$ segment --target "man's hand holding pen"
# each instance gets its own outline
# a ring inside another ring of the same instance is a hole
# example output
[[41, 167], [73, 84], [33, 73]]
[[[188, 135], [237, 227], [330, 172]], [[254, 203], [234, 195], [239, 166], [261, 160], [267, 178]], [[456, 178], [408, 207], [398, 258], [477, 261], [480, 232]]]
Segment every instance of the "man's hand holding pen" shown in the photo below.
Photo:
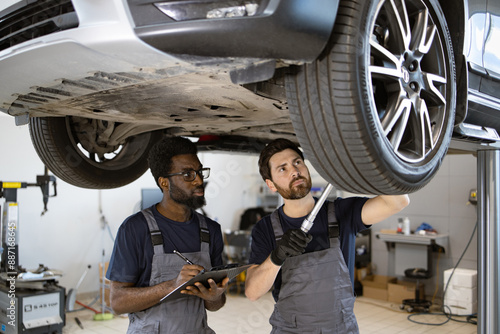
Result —
[[176, 286], [179, 286], [183, 284], [191, 279], [200, 273], [204, 271], [204, 267], [194, 264], [187, 264], [182, 267], [182, 268], [177, 277], [176, 282]]
[[183, 260], [188, 264], [184, 265], [179, 274], [176, 280], [176, 286], [179, 286], [188, 281], [197, 275], [204, 272], [204, 268], [202, 266], [194, 264], [194, 263], [181, 253], [174, 249], [173, 253], [180, 257]]
[[[207, 301], [215, 301], [219, 300], [221, 296], [227, 289], [229, 279], [227, 276], [223, 281], [218, 284], [212, 279], [208, 279], [209, 288], [205, 287], [202, 283], [198, 282], [194, 283], [194, 285], [187, 286], [184, 290], [180, 290], [182, 294], [191, 295], [199, 297]], [[194, 264], [185, 264], [179, 274], [176, 281], [176, 285], [178, 286], [188, 281], [200, 273], [204, 271], [204, 269], [202, 266]]]
[[[180, 291], [183, 294], [197, 296], [207, 301], [216, 301], [220, 299], [222, 294], [227, 290], [229, 279], [227, 276], [223, 281], [218, 284], [212, 279], [207, 279], [210, 286], [209, 288], [205, 287], [201, 282], [197, 282], [192, 286], [187, 286], [186, 289]], [[195, 264], [185, 256], [181, 253], [174, 249], [174, 253], [184, 260], [188, 264], [183, 266], [178, 276], [176, 281], [176, 285], [178, 286], [188, 281], [200, 273], [204, 272], [204, 267]]]

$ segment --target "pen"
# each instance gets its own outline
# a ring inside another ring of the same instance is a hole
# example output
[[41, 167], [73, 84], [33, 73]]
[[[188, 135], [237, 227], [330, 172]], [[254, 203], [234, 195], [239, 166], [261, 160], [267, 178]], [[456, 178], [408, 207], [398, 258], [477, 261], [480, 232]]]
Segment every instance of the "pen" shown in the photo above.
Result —
[[191, 265], [194, 264], [194, 263], [187, 258], [181, 253], [176, 250], [173, 251], [173, 252], [180, 257], [186, 262]]

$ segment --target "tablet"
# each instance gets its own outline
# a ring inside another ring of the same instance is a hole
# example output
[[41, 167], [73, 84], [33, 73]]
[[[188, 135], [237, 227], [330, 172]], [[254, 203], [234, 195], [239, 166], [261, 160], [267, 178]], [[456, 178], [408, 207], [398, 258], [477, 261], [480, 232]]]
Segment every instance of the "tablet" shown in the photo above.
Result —
[[197, 275], [188, 281], [178, 287], [161, 299], [160, 302], [167, 300], [172, 300], [181, 297], [188, 296], [180, 292], [185, 289], [185, 287], [193, 285], [197, 282], [201, 282], [205, 287], [209, 288], [210, 286], [207, 279], [213, 279], [216, 283], [220, 283], [225, 277], [229, 277], [230, 280], [234, 278], [242, 272], [249, 268], [252, 264], [241, 265], [237, 264], [228, 264], [230, 265], [221, 266], [212, 268], [210, 271], [201, 272]]

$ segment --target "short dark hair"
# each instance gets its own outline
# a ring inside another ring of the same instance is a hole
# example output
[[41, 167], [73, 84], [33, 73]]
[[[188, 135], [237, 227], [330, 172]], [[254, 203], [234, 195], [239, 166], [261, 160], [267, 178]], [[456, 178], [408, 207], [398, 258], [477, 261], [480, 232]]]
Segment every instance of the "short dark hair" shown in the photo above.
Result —
[[148, 161], [149, 167], [157, 185], [159, 186], [158, 177], [163, 177], [171, 172], [172, 164], [172, 159], [174, 156], [186, 154], [197, 154], [197, 146], [187, 138], [179, 137], [165, 137], [154, 145], [149, 152]]
[[300, 157], [304, 160], [304, 156], [302, 152], [295, 143], [287, 139], [283, 138], [279, 138], [269, 143], [263, 150], [260, 155], [258, 163], [259, 165], [259, 171], [264, 181], [268, 179], [272, 180], [271, 172], [269, 164], [269, 161], [274, 154], [278, 153], [287, 149], [291, 149], [298, 153]]

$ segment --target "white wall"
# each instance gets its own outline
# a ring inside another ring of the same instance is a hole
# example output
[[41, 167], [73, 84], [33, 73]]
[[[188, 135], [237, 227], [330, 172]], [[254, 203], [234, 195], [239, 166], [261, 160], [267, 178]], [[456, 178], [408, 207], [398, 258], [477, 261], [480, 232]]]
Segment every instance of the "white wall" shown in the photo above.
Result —
[[[394, 276], [394, 266], [392, 262], [394, 258], [394, 249], [388, 251], [385, 242], [377, 239], [374, 235], [382, 229], [396, 229], [398, 217], [410, 217], [412, 231], [419, 227], [422, 222], [426, 222], [435, 228], [440, 233], [449, 235], [448, 244], [442, 245], [445, 249], [445, 254], [433, 253], [432, 260], [433, 271], [438, 274], [426, 281], [426, 294], [432, 296], [438, 283], [438, 297], [441, 296], [443, 281], [442, 272], [456, 265], [470, 238], [477, 220], [477, 207], [468, 203], [469, 190], [477, 188], [476, 158], [471, 155], [448, 155], [444, 160], [443, 164], [437, 174], [428, 185], [419, 191], [410, 195], [411, 204], [400, 213], [372, 227], [373, 253], [372, 262], [375, 266], [377, 274]], [[459, 265], [460, 268], [477, 269], [477, 232], [473, 237], [471, 243]], [[410, 262], [407, 268], [412, 268]]]
[[238, 229], [240, 217], [245, 208], [254, 207], [258, 205], [258, 198], [255, 194], [259, 194], [264, 183], [260, 177], [257, 170], [257, 165], [258, 157], [254, 155], [211, 153], [202, 153], [198, 155], [203, 165], [211, 168], [211, 174], [209, 178], [205, 193], [207, 205], [204, 209], [208, 216], [221, 224], [223, 230], [229, 229], [234, 230]]
[[[156, 188], [152, 175], [147, 171], [141, 178], [129, 185], [118, 189], [100, 191], [77, 188], [57, 179], [57, 197], [50, 198], [48, 205], [49, 210], [44, 216], [40, 216], [43, 207], [40, 189], [36, 187], [18, 190], [18, 199], [20, 211], [19, 243], [20, 249], [20, 264], [27, 269], [36, 269], [40, 262], [51, 268], [63, 270], [64, 274], [59, 283], [68, 289], [74, 288], [88, 264], [93, 266], [77, 292], [98, 291], [98, 265], [102, 258], [103, 248], [106, 262], [111, 254], [113, 242], [107, 230], [102, 227], [99, 207], [101, 202], [102, 212], [108, 222], [113, 236], [124, 219], [138, 209], [140, 200], [140, 188]], [[447, 157], [440, 171], [430, 184], [420, 191], [410, 195], [411, 203], [403, 212], [373, 227], [373, 234], [384, 228], [396, 228], [398, 217], [409, 216], [412, 230], [424, 221], [432, 225], [441, 233], [448, 233], [450, 237], [445, 254], [440, 256], [440, 271], [449, 268], [456, 263], [473, 228], [476, 218], [475, 206], [466, 205], [469, 190], [476, 187], [476, 159], [470, 155]], [[200, 160], [206, 166], [212, 168], [206, 192], [207, 204], [205, 210], [209, 217], [218, 221], [224, 229], [237, 229], [240, 217], [245, 208], [259, 205], [265, 185], [258, 174], [257, 157], [251, 155], [212, 153], [200, 153]], [[27, 126], [15, 127], [13, 118], [0, 114], [0, 181], [17, 181], [36, 182], [36, 175], [43, 174], [44, 167], [33, 149]], [[378, 274], [391, 275], [390, 253], [384, 243], [373, 237], [373, 262]], [[476, 243], [475, 238], [460, 267], [476, 269]], [[313, 185], [323, 185], [322, 179], [313, 172]]]

